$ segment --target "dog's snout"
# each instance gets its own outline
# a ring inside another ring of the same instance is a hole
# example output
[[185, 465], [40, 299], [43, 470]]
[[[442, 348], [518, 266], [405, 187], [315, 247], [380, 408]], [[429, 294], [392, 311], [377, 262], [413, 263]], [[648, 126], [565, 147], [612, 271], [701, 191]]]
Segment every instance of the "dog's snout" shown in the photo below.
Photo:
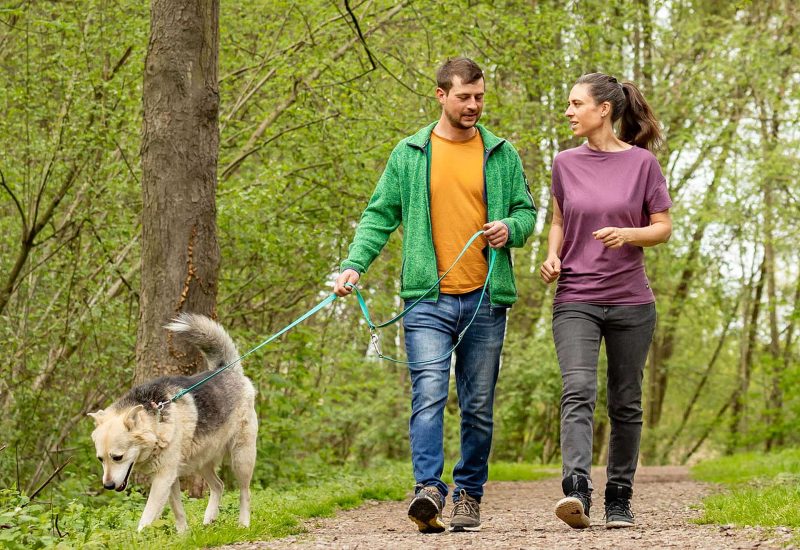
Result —
[[103, 483], [103, 487], [108, 490], [111, 490], [115, 488], [115, 483], [113, 482]]

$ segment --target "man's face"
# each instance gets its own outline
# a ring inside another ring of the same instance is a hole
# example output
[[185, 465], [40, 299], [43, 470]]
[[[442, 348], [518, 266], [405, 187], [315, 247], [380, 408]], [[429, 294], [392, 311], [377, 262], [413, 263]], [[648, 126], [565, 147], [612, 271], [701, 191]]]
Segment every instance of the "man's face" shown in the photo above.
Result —
[[437, 98], [441, 105], [446, 118], [454, 128], [465, 130], [473, 127], [478, 121], [482, 113], [485, 87], [483, 78], [469, 84], [463, 84], [459, 76], [454, 76], [451, 89], [447, 93], [441, 88], [437, 88]]

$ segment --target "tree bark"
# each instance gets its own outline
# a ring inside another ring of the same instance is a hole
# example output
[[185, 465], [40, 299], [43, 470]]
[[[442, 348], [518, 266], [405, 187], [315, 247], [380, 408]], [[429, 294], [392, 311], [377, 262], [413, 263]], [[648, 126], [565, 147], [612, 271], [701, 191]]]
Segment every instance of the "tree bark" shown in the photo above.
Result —
[[151, 0], [151, 32], [145, 64], [143, 91], [142, 189], [143, 193], [142, 226], [142, 259], [139, 322], [136, 351], [136, 383], [158, 375], [197, 372], [202, 364], [199, 354], [172, 340], [162, 326], [182, 310], [214, 316], [220, 256], [216, 235], [216, 177], [219, 142], [218, 118], [219, 106], [218, 80], [219, 0]]

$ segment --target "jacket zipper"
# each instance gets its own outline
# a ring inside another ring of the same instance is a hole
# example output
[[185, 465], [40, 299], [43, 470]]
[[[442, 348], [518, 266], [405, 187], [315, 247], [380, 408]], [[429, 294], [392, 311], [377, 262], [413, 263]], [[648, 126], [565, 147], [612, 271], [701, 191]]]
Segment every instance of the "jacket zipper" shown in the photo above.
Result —
[[[490, 149], [485, 149], [483, 164], [483, 166], [484, 201], [486, 205], [486, 224], [489, 220], [488, 188], [486, 176], [486, 165], [491, 153], [504, 143], [505, 140], [501, 140]], [[492, 298], [492, 280], [490, 277], [488, 286], [489, 292], [489, 301], [490, 313], [493, 309]], [[487, 266], [487, 271], [488, 269], [489, 255], [491, 252], [489, 251], [486, 256]]]

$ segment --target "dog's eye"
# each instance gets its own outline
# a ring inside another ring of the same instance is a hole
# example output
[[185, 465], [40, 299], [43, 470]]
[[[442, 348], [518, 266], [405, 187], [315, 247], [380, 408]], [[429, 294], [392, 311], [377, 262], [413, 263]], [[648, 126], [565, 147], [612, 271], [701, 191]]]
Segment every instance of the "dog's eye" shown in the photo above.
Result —
[[103, 457], [99, 456], [97, 458], [102, 464], [103, 460]]
[[121, 455], [112, 455], [111, 457], [113, 461], [118, 462], [122, 460], [123, 456]]

